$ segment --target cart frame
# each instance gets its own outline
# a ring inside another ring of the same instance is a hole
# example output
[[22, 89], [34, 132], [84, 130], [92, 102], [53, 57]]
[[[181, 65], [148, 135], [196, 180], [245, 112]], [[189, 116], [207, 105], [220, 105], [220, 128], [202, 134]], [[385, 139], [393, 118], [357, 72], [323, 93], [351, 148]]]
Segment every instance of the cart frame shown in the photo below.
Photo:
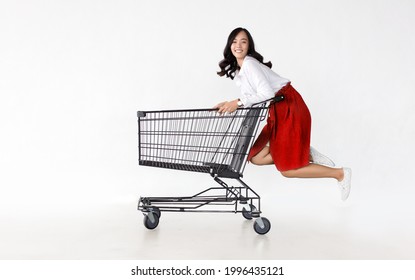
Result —
[[[271, 221], [261, 216], [261, 197], [241, 179], [247, 162], [246, 158], [259, 127], [260, 122], [264, 120], [268, 113], [268, 102], [281, 102], [285, 96], [279, 95], [271, 99], [255, 104], [249, 108], [239, 108], [232, 114], [222, 115], [218, 114], [216, 109], [176, 110], [152, 111], [138, 111], [138, 153], [139, 165], [196, 172], [209, 173], [220, 187], [210, 187], [191, 196], [149, 197], [140, 197], [137, 209], [143, 213], [145, 228], [154, 229], [158, 226], [162, 212], [193, 212], [216, 213], [242, 213], [243, 217], [249, 220], [255, 217], [254, 230], [259, 234], [266, 234], [271, 228]], [[222, 178], [230, 179], [237, 182], [238, 186], [229, 186]]]

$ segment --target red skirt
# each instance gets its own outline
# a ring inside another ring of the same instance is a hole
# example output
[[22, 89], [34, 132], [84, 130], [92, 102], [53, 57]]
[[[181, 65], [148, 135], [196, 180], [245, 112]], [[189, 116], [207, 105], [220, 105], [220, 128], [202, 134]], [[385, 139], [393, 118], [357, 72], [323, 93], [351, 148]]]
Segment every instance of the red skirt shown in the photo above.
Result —
[[311, 129], [311, 116], [307, 106], [299, 93], [289, 84], [288, 84], [276, 93], [276, 95], [284, 95], [284, 100], [277, 103], [271, 103], [269, 110], [269, 115], [267, 119], [267, 123], [256, 140], [249, 153], [248, 158], [249, 161], [256, 155], [269, 143], [270, 149], [270, 153], [276, 167], [279, 171], [284, 171], [301, 168], [309, 164], [310, 141]]

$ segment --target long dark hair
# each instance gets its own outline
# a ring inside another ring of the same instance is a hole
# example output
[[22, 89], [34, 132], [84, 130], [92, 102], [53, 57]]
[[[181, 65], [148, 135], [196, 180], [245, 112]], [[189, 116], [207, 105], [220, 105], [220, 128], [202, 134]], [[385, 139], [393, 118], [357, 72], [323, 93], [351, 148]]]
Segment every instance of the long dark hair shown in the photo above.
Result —
[[249, 46], [247, 55], [252, 56], [260, 62], [272, 69], [272, 64], [270, 61], [265, 63], [263, 60], [263, 56], [256, 51], [254, 42], [252, 37], [248, 30], [242, 27], [238, 27], [231, 32], [228, 38], [227, 43], [224, 49], [223, 53], [224, 59], [219, 62], [219, 67], [222, 70], [216, 73], [221, 77], [226, 75], [227, 78], [231, 78], [233, 80], [235, 76], [235, 72], [241, 68], [237, 65], [237, 61], [231, 50], [231, 46], [236, 36], [242, 31], [243, 31], [247, 34]]

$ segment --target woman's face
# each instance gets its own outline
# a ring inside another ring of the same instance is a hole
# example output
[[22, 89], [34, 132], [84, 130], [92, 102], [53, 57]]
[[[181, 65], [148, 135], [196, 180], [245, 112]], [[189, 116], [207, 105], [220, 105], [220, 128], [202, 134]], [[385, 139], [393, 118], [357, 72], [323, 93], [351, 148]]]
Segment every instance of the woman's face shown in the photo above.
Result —
[[247, 54], [248, 53], [249, 45], [248, 37], [245, 31], [240, 31], [234, 39], [231, 45], [231, 49], [232, 53], [236, 58], [238, 60], [243, 60]]

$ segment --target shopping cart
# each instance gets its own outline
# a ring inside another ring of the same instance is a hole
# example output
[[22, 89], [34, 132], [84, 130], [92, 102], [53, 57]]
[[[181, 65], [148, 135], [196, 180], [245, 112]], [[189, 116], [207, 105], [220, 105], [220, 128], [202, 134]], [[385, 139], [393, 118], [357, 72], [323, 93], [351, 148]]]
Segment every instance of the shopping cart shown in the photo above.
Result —
[[[271, 223], [267, 218], [261, 217], [260, 196], [244, 182], [241, 179], [247, 160], [247, 155], [257, 132], [260, 122], [266, 118], [268, 111], [268, 101], [277, 102], [282, 100], [284, 96], [277, 96], [273, 99], [263, 102], [249, 108], [240, 108], [230, 114], [219, 114], [217, 109], [184, 110], [146, 111], [138, 111], [138, 151], [139, 165], [188, 171], [206, 173], [210, 174], [221, 187], [211, 187], [192, 196], [178, 197], [139, 197], [138, 209], [144, 214], [144, 226], [149, 229], [155, 229], [158, 225], [162, 212], [203, 212], [242, 213], [243, 217], [249, 220], [255, 218], [254, 229], [258, 234], [265, 234], [271, 229]], [[229, 186], [225, 181], [232, 179], [236, 180], [239, 184], [235, 186]]]

